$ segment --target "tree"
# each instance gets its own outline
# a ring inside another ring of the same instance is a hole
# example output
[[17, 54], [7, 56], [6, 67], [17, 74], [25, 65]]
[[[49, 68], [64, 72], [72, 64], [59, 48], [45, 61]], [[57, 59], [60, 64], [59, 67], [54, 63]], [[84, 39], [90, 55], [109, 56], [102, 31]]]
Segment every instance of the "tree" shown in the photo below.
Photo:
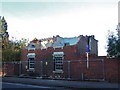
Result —
[[25, 47], [28, 41], [27, 39], [23, 39], [21, 40], [17, 41], [19, 40], [13, 41], [9, 41], [9, 43], [5, 46], [3, 47], [2, 52], [2, 61], [20, 61], [20, 57], [22, 48]]
[[119, 38], [116, 42], [116, 47], [117, 57], [120, 58], [120, 40]]
[[114, 34], [109, 32], [108, 39], [108, 43], [107, 47], [108, 45], [107, 53], [109, 54], [106, 54], [110, 57], [115, 58], [120, 58], [120, 39], [117, 38]]

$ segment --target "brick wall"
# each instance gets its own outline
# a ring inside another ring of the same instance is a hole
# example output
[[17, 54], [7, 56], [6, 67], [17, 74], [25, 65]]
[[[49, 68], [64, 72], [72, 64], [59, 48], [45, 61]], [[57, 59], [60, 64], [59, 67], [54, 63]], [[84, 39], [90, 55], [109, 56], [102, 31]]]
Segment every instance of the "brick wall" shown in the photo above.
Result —
[[[119, 72], [120, 65], [118, 65], [120, 62], [120, 60], [116, 59], [106, 58], [105, 56], [103, 57], [99, 57], [95, 55], [89, 55], [89, 59], [90, 59], [89, 63], [89, 67], [87, 70], [86, 65], [86, 55], [79, 55], [77, 50], [75, 49], [79, 46], [75, 45], [72, 45], [74, 46], [66, 46], [62, 49], [63, 48], [59, 48], [55, 49], [51, 47], [47, 48], [47, 51], [46, 49], [40, 50], [42, 49], [37, 49], [34, 51], [29, 51], [26, 49], [25, 48], [22, 52], [21, 61], [25, 61], [27, 60], [27, 56], [28, 52], [36, 53], [35, 74], [36, 73], [37, 73], [41, 76], [55, 76], [54, 72], [53, 74], [54, 67], [53, 58], [52, 56], [53, 52], [63, 52], [65, 53], [64, 60], [63, 69], [64, 73], [63, 74], [59, 74], [61, 77], [74, 79], [85, 80], [104, 80], [110, 82], [120, 82], [119, 76]], [[26, 73], [26, 66], [29, 64], [25, 62], [23, 63], [22, 64], [22, 73]], [[70, 63], [68, 62], [69, 60], [70, 62]], [[80, 60], [82, 61], [77, 61]], [[46, 64], [47, 61], [47, 66]]]
[[27, 60], [29, 59], [27, 58], [28, 50], [26, 49], [22, 49], [21, 56], [21, 73], [26, 73], [27, 70], [26, 67], [28, 64]]
[[104, 67], [105, 69], [105, 79], [110, 82], [117, 82], [115, 81], [120, 82], [120, 78], [119, 80], [120, 76], [119, 74], [120, 72], [119, 70], [120, 66], [120, 60], [118, 59], [107, 59], [106, 58]]
[[19, 75], [19, 64], [15, 64], [10, 63], [6, 64], [3, 64], [2, 67], [2, 76], [12, 76]]
[[109, 59], [111, 58], [107, 59], [98, 59], [100, 58], [99, 56], [97, 61], [97, 59], [95, 60], [93, 60], [89, 61], [89, 68], [87, 69], [86, 61], [81, 61], [71, 62], [70, 69], [71, 67], [70, 73], [71, 71], [70, 75], [71, 73], [71, 78], [83, 80], [82, 79], [82, 74], [84, 74], [84, 78], [83, 79], [86, 80], [104, 80], [110, 82], [120, 82], [120, 69], [119, 71], [120, 66], [119, 63], [120, 65], [120, 60], [116, 59]]

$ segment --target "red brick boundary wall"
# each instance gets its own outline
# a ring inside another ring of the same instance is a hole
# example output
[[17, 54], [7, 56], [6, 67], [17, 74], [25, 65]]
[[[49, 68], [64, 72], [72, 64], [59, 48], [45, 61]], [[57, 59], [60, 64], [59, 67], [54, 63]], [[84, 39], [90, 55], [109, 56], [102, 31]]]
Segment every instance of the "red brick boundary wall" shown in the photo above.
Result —
[[105, 80], [111, 82], [119, 82], [120, 84], [120, 60], [118, 59], [106, 59], [105, 62], [104, 66], [105, 70]]
[[[71, 62], [70, 67], [70, 72], [69, 70], [70, 74], [69, 77], [71, 78], [83, 80], [96, 80], [101, 81], [116, 82], [116, 83], [119, 82], [120, 84], [120, 60], [116, 59], [112, 59], [108, 58], [110, 59], [98, 59], [89, 61], [89, 68], [87, 68], [86, 61], [86, 60], [81, 61]], [[67, 67], [68, 66], [64, 67], [67, 68]], [[64, 72], [67, 73], [69, 72]], [[66, 69], [65, 71], [67, 71]]]
[[7, 64], [3, 64], [2, 67], [2, 76], [14, 76], [19, 75], [19, 64], [9, 63], [5, 63]]
[[[63, 68], [64, 73], [60, 74], [54, 74], [53, 71], [53, 67], [51, 63], [50, 66], [45, 67], [41, 67], [41, 62], [36, 62], [36, 66], [35, 73], [38, 73], [40, 77], [41, 76], [45, 76], [42, 74], [46, 74], [49, 78], [50, 76], [55, 77], [53, 76], [58, 75], [62, 78], [68, 78], [76, 80], [90, 80], [94, 81], [92, 80], [102, 81], [106, 81], [114, 83], [120, 83], [120, 61], [119, 59], [115, 59], [103, 57], [99, 57], [95, 58], [91, 58], [89, 61], [89, 68], [85, 67], [87, 66], [86, 64], [86, 60], [68, 60], [64, 61]], [[18, 75], [20, 74], [18, 73], [23, 74], [27, 73], [24, 64], [21, 65], [21, 71], [19, 65], [20, 64], [18, 64], [7, 63], [2, 65], [2, 73], [4, 77], [4, 75], [7, 76], [13, 76]]]

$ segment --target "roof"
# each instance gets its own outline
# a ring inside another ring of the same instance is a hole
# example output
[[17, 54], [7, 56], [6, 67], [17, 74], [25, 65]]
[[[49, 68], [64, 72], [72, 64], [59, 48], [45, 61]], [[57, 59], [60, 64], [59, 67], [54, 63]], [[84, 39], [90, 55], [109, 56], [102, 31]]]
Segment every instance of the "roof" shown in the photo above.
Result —
[[53, 47], [64, 47], [66, 45], [73, 45], [77, 44], [80, 38], [80, 37], [67, 38], [59, 37], [57, 37], [53, 45]]
[[63, 43], [66, 44], [64, 43], [69, 43], [69, 45], [73, 45], [78, 44], [76, 43], [80, 40], [79, 39], [78, 37], [73, 37], [75, 38], [63, 38]]
[[32, 44], [32, 42], [38, 44], [39, 46], [39, 48], [43, 49], [47, 49], [49, 47], [57, 48], [61, 48], [65, 46], [67, 46], [76, 45], [80, 40], [81, 38], [82, 40], [82, 36], [83, 37], [87, 39], [89, 37], [93, 38], [95, 41], [96, 39], [94, 39], [94, 36], [94, 35], [89, 36], [85, 36], [81, 35], [77, 37], [73, 37], [67, 38], [61, 37], [58, 35], [55, 37], [54, 35], [53, 38], [49, 38], [41, 39], [37, 40], [39, 39], [33, 39], [35, 40], [31, 41]]

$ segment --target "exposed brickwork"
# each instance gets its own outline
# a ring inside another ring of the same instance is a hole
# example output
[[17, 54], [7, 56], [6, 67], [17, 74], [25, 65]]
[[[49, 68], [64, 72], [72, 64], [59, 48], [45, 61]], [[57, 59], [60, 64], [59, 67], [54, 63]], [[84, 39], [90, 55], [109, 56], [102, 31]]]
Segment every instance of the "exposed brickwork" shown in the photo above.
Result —
[[117, 81], [118, 83], [119, 77], [119, 72], [120, 74], [119, 69], [120, 65], [119, 67], [120, 61], [120, 60], [114, 59], [106, 59], [105, 62], [105, 67], [104, 65], [105, 69], [105, 79], [110, 82], [116, 82]]
[[13, 63], [9, 64], [11, 63], [2, 65], [2, 76], [10, 76], [19, 75], [19, 64], [11, 64]]
[[[120, 72], [120, 67], [119, 63], [120, 65], [120, 60], [116, 59], [111, 59], [105, 58], [107, 59], [102, 60], [103, 57], [98, 57], [96, 60], [96, 57], [93, 61], [93, 58], [90, 62], [89, 60], [89, 68], [87, 69], [86, 65], [86, 61], [84, 60], [79, 61], [71, 60], [69, 63], [68, 61], [64, 62], [64, 66], [63, 69], [64, 73], [60, 74], [54, 74], [53, 71], [53, 62], [47, 60], [47, 59], [41, 64], [41, 62], [37, 62], [35, 68], [35, 72], [39, 74], [41, 77], [41, 75], [44, 76], [50, 76], [54, 77], [57, 76], [57, 75], [62, 77], [63, 78], [68, 78], [80, 80], [98, 80], [98, 79], [102, 80], [104, 79], [105, 81], [112, 82], [117, 82], [115, 83], [119, 82], [120, 84], [120, 76], [119, 78]], [[8, 76], [19, 75], [20, 71], [19, 73], [20, 67], [19, 69], [19, 64], [4, 64], [3, 67], [3, 73], [1, 74]], [[48, 64], [46, 67], [45, 62], [47, 61], [48, 63]], [[26, 73], [24, 72], [22, 71], [22, 73]], [[22, 69], [24, 68], [21, 69], [23, 70], [26, 68]], [[21, 65], [24, 67], [23, 65], [25, 64]]]
[[[89, 67], [87, 70], [87, 65], [85, 59], [86, 61], [86, 55], [82, 55], [82, 56], [78, 54], [78, 52], [76, 48], [78, 48], [78, 45], [75, 45], [71, 46], [66, 46], [63, 48], [59, 48], [55, 49], [51, 47], [50, 47], [46, 49], [40, 50], [42, 49], [37, 49], [34, 51], [29, 51], [26, 49], [23, 50], [23, 53], [21, 59], [22, 61], [26, 61], [27, 60], [27, 56], [28, 52], [31, 53], [35, 53], [36, 55], [35, 72], [39, 74], [41, 76], [50, 76], [54, 77], [57, 76], [57, 75], [62, 77], [63, 78], [67, 78], [83, 80], [104, 80], [110, 82], [116, 82], [120, 81], [119, 76], [118, 78], [119, 72], [118, 73], [119, 69], [120, 66], [118, 65], [120, 62], [120, 60], [108, 58], [104, 56], [99, 57], [93, 54], [88, 56], [90, 60], [89, 63]], [[54, 73], [53, 74], [54, 66], [53, 58], [52, 56], [53, 52], [63, 52], [65, 53], [63, 66], [63, 70], [64, 72], [60, 74]], [[22, 71], [27, 71], [26, 70], [24, 66], [28, 64], [23, 63], [22, 66], [24, 67]], [[47, 65], [45, 64], [46, 62], [48, 63]], [[70, 62], [70, 63], [68, 62], [69, 60]], [[77, 61], [80, 60], [82, 61]], [[24, 73], [26, 72], [22, 72]]]

